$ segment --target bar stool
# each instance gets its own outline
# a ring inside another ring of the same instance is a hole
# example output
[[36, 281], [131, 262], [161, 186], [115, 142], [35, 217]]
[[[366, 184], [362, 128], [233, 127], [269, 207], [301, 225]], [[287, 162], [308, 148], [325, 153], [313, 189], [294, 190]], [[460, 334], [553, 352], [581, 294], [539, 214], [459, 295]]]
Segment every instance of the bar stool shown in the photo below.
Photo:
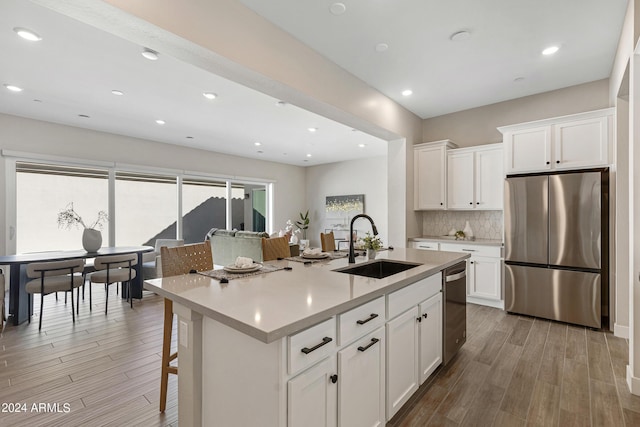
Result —
[[333, 231], [332, 231], [328, 233], [320, 233], [320, 237], [322, 250], [324, 252], [328, 252], [335, 251], [336, 249], [335, 239]]
[[[199, 271], [213, 270], [213, 262], [210, 242], [206, 242], [174, 247], [160, 247], [162, 276], [166, 277], [190, 273], [192, 270]], [[178, 374], [178, 367], [170, 364], [177, 358], [178, 352], [171, 354], [171, 342], [173, 323], [173, 302], [165, 297], [164, 302], [163, 335], [161, 379], [160, 402], [160, 412], [164, 412], [166, 408], [167, 391], [169, 374]]]
[[79, 314], [79, 287], [83, 285], [83, 280], [84, 259], [74, 259], [70, 260], [32, 263], [27, 265], [26, 273], [28, 278], [33, 279], [26, 283], [25, 288], [26, 292], [30, 294], [28, 298], [28, 303], [29, 323], [31, 320], [31, 306], [34, 293], [41, 293], [41, 298], [40, 309], [39, 330], [41, 330], [43, 313], [43, 306], [44, 296], [51, 293], [62, 292], [71, 292], [71, 307], [73, 322], [75, 322], [74, 300], [73, 295], [73, 289], [77, 288], [77, 311]]
[[288, 241], [286, 237], [282, 237], [266, 238], [262, 237], [262, 251], [263, 261], [267, 261], [286, 258], [291, 256], [291, 254]]

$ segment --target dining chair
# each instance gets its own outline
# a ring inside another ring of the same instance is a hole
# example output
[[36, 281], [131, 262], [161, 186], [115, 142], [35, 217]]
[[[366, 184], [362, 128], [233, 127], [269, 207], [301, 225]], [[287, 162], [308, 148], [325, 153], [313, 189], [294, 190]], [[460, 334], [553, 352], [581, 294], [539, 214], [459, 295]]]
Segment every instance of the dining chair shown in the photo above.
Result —
[[2, 330], [4, 326], [5, 316], [5, 281], [3, 272], [0, 269], [0, 298], [1, 296], [0, 303], [0, 331]]
[[[99, 256], [94, 259], [94, 267], [95, 271], [88, 276], [91, 283], [89, 287], [90, 311], [92, 306], [92, 297], [91, 284], [96, 283], [103, 283], [105, 287], [105, 315], [107, 314], [108, 306], [108, 293], [109, 285], [116, 283], [127, 283], [126, 292], [127, 299], [129, 300], [133, 309], [133, 299], [131, 291], [132, 280], [136, 278], [136, 273], [135, 266], [138, 261], [138, 256], [135, 252], [130, 254], [112, 255]], [[123, 297], [125, 291], [123, 286]]]
[[335, 240], [333, 231], [332, 231], [328, 233], [320, 233], [321, 247], [323, 252], [328, 252], [337, 250], [336, 249]]
[[[83, 285], [84, 278], [82, 274], [84, 267], [84, 259], [74, 259], [70, 260], [31, 263], [27, 265], [26, 273], [28, 278], [33, 280], [26, 282], [25, 289], [28, 294], [28, 307], [29, 323], [31, 320], [31, 310], [33, 294], [37, 293], [41, 293], [39, 328], [40, 331], [42, 324], [44, 296], [52, 293], [61, 292], [71, 292], [71, 308], [73, 323], [75, 319], [76, 310], [79, 315], [79, 287]], [[75, 312], [74, 307], [73, 289], [77, 289], [77, 307]]]
[[[162, 246], [160, 250], [162, 277], [166, 277], [187, 274], [194, 270], [197, 271], [205, 271], [213, 269], [213, 260], [212, 256], [211, 245], [209, 241], [201, 243], [172, 247]], [[166, 407], [168, 380], [169, 374], [178, 374], [178, 367], [170, 363], [177, 358], [178, 352], [171, 353], [171, 346], [173, 323], [173, 301], [165, 298], [164, 303], [163, 332], [162, 358], [161, 377], [160, 404], [160, 413], [164, 412]]]
[[267, 261], [286, 258], [291, 256], [288, 240], [286, 237], [275, 237], [273, 238], [262, 238], [262, 243], [263, 261]]

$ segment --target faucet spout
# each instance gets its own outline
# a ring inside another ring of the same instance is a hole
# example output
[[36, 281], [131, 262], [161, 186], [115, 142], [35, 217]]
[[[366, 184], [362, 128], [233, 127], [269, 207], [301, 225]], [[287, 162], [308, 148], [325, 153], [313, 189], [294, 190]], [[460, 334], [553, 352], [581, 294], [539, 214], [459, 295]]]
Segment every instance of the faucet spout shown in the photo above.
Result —
[[372, 218], [365, 214], [358, 214], [353, 217], [350, 223], [350, 231], [349, 235], [352, 240], [349, 246], [349, 258], [348, 263], [355, 263], [355, 256], [353, 236], [353, 225], [356, 219], [361, 218], [365, 218], [371, 223], [372, 229], [374, 235], [378, 235], [377, 228]]

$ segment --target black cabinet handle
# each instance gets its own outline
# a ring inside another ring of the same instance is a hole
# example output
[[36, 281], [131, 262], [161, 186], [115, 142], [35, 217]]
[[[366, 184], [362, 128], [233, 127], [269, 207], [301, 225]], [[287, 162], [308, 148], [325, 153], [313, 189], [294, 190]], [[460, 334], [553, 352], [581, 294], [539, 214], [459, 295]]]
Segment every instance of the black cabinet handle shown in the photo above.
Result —
[[355, 322], [359, 325], [362, 325], [378, 317], [378, 314], [374, 313], [371, 313], [369, 317], [367, 319], [363, 320], [357, 320], [357, 322]]
[[470, 202], [470, 205], [473, 205], [473, 202]]
[[442, 207], [443, 203], [443, 202], [441, 202], [440, 204]]
[[549, 165], [550, 163], [550, 161], [547, 161], [546, 164]]
[[470, 264], [474, 264], [474, 262], [472, 261], [470, 261]]
[[364, 352], [379, 341], [380, 340], [376, 338], [372, 338], [370, 343], [366, 346], [360, 346], [358, 347], [358, 351]]
[[332, 338], [328, 337], [324, 337], [321, 343], [311, 348], [310, 348], [305, 347], [300, 350], [305, 354], [308, 354], [327, 344], [332, 341]]
[[428, 317], [428, 313], [426, 313], [421, 316], [425, 319], [429, 318]]
[[330, 379], [331, 383], [335, 384], [338, 380], [338, 375], [336, 374], [332, 375], [331, 374]]
[[417, 317], [416, 319], [419, 323], [420, 321], [421, 323], [422, 319], [421, 317]]
[[562, 163], [558, 160], [555, 162], [558, 164]]

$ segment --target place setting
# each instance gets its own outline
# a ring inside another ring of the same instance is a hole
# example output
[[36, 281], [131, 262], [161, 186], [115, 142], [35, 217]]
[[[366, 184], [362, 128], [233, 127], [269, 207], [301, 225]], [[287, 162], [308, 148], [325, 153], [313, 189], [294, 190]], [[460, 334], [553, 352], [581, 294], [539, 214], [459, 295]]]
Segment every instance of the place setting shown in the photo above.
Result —
[[237, 257], [234, 263], [223, 267], [222, 269], [217, 269], [199, 273], [219, 280], [228, 280], [242, 278], [260, 274], [274, 272], [282, 269], [285, 267], [261, 263], [252, 261], [253, 259], [246, 257]]
[[331, 252], [324, 252], [319, 248], [306, 248], [300, 255], [286, 258], [288, 260], [298, 262], [308, 263], [312, 263], [335, 259], [347, 257], [347, 254], [335, 251]]

